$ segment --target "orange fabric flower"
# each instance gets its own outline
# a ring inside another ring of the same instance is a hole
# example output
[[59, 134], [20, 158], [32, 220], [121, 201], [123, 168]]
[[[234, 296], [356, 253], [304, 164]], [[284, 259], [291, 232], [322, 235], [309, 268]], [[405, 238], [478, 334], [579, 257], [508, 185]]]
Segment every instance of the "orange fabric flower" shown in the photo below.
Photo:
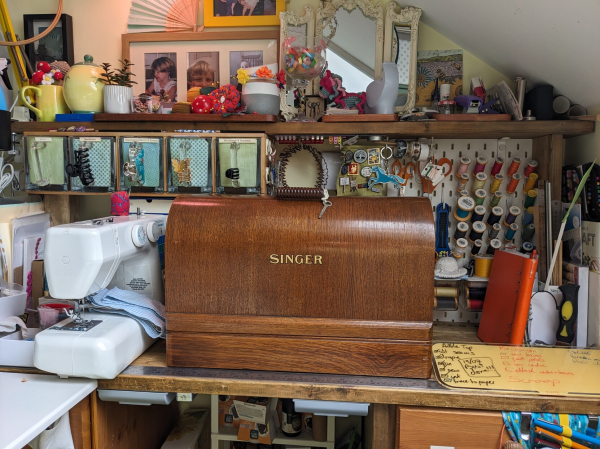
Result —
[[264, 66], [262, 67], [256, 71], [255, 75], [258, 77], [263, 78], [273, 78], [273, 72], [266, 66]]

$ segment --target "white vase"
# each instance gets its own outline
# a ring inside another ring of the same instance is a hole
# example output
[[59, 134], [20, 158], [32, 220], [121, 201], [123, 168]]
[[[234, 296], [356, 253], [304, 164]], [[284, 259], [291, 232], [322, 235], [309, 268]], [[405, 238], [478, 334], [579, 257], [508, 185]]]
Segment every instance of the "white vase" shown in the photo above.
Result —
[[104, 88], [104, 113], [123, 114], [132, 113], [131, 104], [133, 96], [133, 91], [132, 87], [112, 85], [106, 85]]
[[273, 115], [278, 115], [280, 103], [278, 81], [269, 79], [251, 78], [243, 87], [241, 97], [242, 102], [247, 108], [248, 113], [266, 114]]

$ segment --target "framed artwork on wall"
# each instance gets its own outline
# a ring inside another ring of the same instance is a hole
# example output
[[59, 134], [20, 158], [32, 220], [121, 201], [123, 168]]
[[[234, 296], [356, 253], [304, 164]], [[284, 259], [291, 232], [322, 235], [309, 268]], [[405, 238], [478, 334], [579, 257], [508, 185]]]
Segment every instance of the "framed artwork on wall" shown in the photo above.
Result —
[[[235, 33], [225, 32], [139, 33], [122, 35], [123, 58], [128, 59], [137, 67], [144, 67], [135, 73], [144, 73], [144, 82], [133, 86], [134, 95], [164, 91], [175, 101], [185, 101], [189, 89], [193, 87], [207, 87], [215, 85], [238, 84], [232, 77], [240, 67], [250, 67], [254, 64], [265, 65], [279, 62], [279, 30], [267, 31], [240, 31]], [[164, 65], [168, 70], [161, 69]]]
[[227, 27], [250, 26], [262, 26], [279, 25], [279, 14], [285, 10], [285, 0], [205, 0], [204, 5], [204, 27]]
[[[65, 61], [70, 65], [74, 65], [73, 36], [72, 16], [63, 13], [60, 20], [50, 34], [40, 40], [26, 46], [27, 57], [28, 57], [34, 70], [38, 62], [43, 61], [51, 63], [55, 61]], [[29, 39], [38, 35], [45, 31], [55, 18], [54, 14], [27, 14], [23, 16], [24, 20], [24, 29], [25, 39]]]

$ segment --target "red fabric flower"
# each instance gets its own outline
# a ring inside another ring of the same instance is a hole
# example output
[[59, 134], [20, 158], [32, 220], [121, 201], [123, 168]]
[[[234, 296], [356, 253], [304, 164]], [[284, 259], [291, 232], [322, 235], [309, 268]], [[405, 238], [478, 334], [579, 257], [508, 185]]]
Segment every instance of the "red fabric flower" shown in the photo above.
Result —
[[235, 112], [240, 107], [240, 93], [235, 86], [231, 84], [227, 84], [217, 89], [210, 93], [210, 96], [214, 98], [215, 101], [213, 114], [222, 114]]
[[37, 63], [36, 68], [44, 73], [48, 73], [51, 71], [51, 67], [49, 63], [45, 61], [41, 61]]
[[264, 67], [259, 68], [255, 73], [256, 76], [260, 78], [273, 78], [273, 74], [271, 70], [266, 66], [262, 66]]
[[286, 83], [286, 79], [284, 70], [282, 68], [277, 74], [277, 79], [279, 83], [279, 87], [282, 88]]
[[42, 71], [38, 71], [34, 72], [31, 78], [31, 83], [35, 85], [39, 85], [41, 82], [43, 78], [44, 74]]

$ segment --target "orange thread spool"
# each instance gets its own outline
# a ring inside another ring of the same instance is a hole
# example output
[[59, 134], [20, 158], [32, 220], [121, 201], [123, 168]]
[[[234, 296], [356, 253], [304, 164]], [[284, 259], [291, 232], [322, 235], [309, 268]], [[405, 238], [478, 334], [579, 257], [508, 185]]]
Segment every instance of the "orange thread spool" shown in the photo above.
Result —
[[521, 175], [520, 175], [516, 173], [514, 174], [513, 174], [511, 179], [507, 188], [507, 193], [512, 194], [516, 191], [518, 185], [521, 179]]
[[521, 162], [521, 158], [515, 157], [512, 161], [510, 166], [509, 167], [507, 174], [508, 177], [512, 177], [518, 170], [522, 161]]

